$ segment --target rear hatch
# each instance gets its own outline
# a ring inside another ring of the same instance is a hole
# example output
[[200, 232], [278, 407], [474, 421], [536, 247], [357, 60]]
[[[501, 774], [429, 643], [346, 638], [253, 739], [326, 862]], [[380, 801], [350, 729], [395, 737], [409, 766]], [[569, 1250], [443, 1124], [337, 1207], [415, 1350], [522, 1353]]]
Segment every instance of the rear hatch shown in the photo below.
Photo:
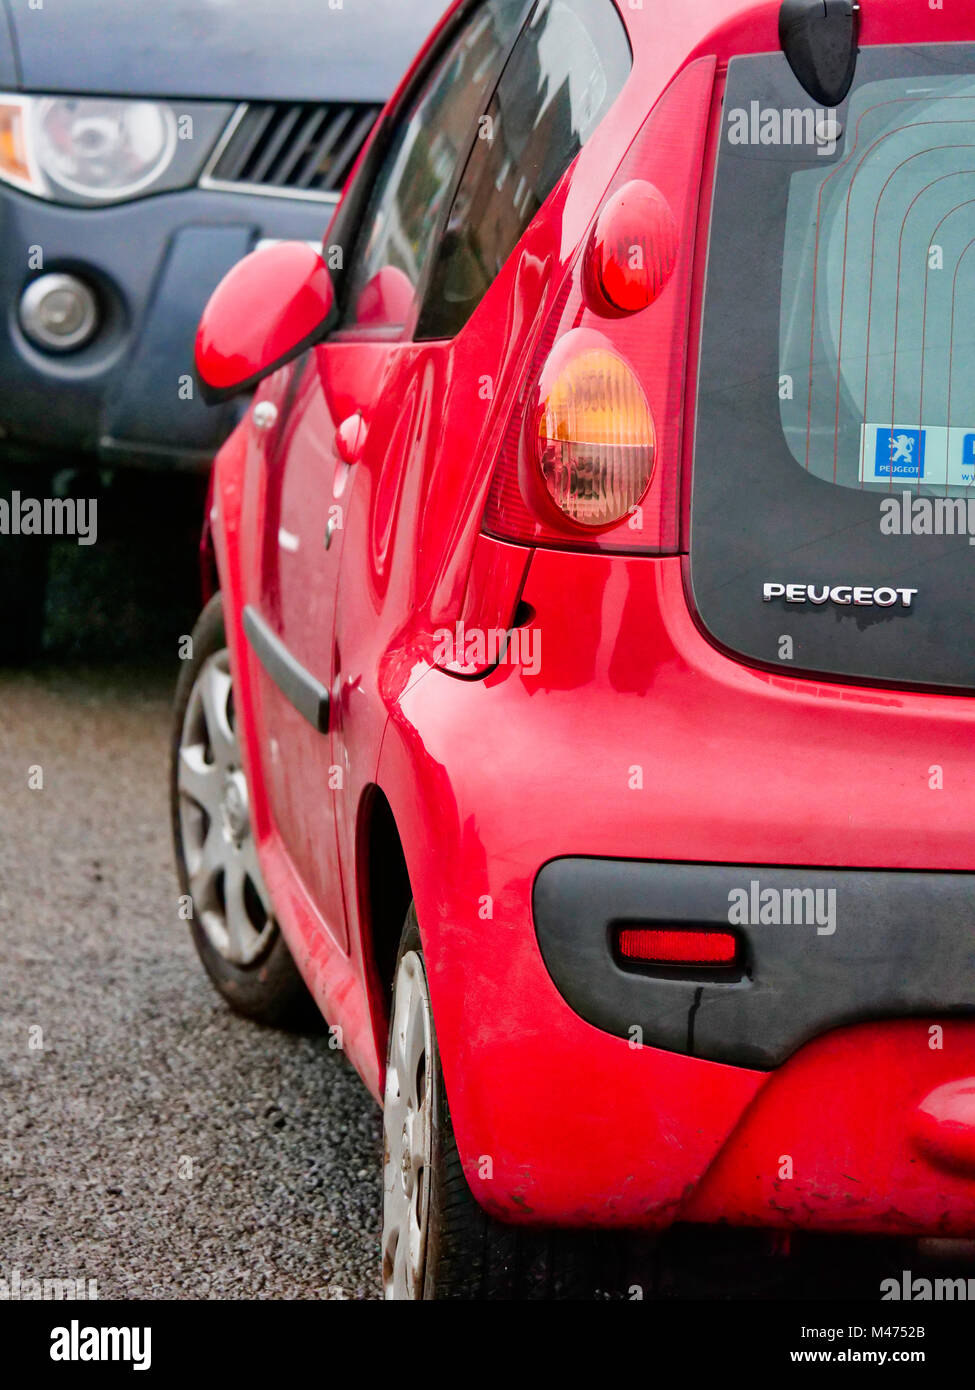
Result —
[[720, 645], [759, 664], [860, 681], [964, 691], [975, 687], [975, 187], [975, 46], [865, 47], [850, 96], [835, 113], [815, 108], [780, 55], [746, 56], [730, 62], [721, 120], [704, 303], [690, 531], [690, 571], [694, 602], [704, 627]]

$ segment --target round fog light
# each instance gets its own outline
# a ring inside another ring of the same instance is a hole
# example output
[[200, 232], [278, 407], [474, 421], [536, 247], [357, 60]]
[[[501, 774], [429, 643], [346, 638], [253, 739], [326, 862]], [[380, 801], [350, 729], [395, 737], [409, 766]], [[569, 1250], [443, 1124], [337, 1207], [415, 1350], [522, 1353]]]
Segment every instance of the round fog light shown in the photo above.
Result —
[[59, 273], [48, 273], [31, 282], [24, 291], [19, 308], [20, 323], [25, 333], [37, 346], [54, 351], [66, 351], [79, 348], [91, 339], [98, 325], [98, 306], [92, 290], [76, 276]]

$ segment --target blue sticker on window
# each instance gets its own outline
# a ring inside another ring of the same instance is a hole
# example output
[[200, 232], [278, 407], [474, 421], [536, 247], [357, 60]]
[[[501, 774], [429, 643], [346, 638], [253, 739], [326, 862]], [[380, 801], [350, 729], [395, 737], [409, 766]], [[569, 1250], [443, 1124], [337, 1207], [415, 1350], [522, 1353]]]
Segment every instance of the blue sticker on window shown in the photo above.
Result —
[[962, 447], [962, 468], [966, 470], [971, 470], [975, 469], [975, 433], [969, 433], [964, 436]]
[[896, 429], [878, 429], [876, 441], [875, 478], [907, 478], [920, 479], [924, 477], [926, 430], [894, 428]]

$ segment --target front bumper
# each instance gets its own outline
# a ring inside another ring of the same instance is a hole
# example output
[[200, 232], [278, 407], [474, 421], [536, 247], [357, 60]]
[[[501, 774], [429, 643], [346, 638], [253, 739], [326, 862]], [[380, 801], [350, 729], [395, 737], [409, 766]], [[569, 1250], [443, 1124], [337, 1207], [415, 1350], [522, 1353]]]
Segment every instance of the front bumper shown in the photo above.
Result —
[[[193, 354], [197, 323], [208, 298], [221, 278], [264, 237], [322, 240], [333, 209], [328, 203], [190, 188], [102, 208], [72, 207], [46, 202], [0, 185], [0, 370], [4, 383], [0, 412], [0, 444], [7, 459], [29, 464], [87, 463], [205, 470], [236, 419], [235, 405], [213, 410], [204, 405], [195, 382]], [[75, 352], [54, 355], [38, 349], [23, 335], [17, 316], [23, 288], [37, 275], [54, 271], [69, 271], [93, 286], [101, 310], [101, 327], [92, 342]]]

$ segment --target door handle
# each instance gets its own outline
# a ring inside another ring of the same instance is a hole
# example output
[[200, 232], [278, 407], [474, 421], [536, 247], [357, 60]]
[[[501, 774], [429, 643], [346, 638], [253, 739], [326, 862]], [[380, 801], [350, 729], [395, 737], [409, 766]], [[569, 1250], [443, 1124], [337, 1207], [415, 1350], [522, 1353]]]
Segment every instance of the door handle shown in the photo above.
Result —
[[361, 412], [356, 412], [341, 423], [336, 430], [335, 445], [339, 457], [348, 465], [356, 464], [361, 456], [367, 433], [367, 428]]

